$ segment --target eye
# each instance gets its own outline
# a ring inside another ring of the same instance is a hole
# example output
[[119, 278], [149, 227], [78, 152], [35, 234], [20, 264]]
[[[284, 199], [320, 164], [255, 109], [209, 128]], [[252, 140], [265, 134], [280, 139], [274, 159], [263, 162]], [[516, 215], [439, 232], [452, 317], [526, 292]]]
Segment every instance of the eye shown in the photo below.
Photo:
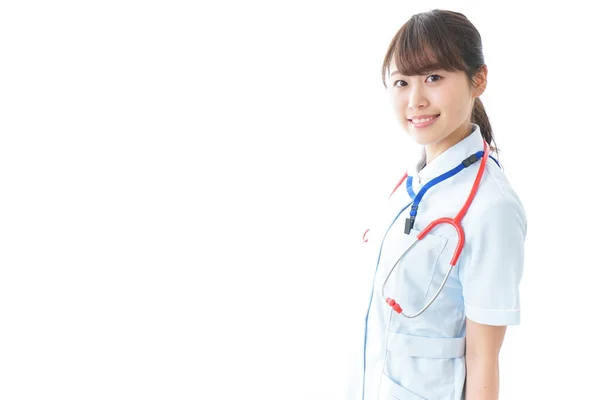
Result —
[[432, 74], [434, 75], [430, 75], [427, 79], [432, 78], [430, 77], [435, 77], [440, 78], [433, 81], [435, 82], [438, 81], [442, 79], [442, 77], [436, 74]]
[[[441, 75], [433, 74], [427, 77], [427, 81], [428, 80], [431, 82], [436, 82], [442, 79]], [[394, 82], [393, 86], [396, 87], [403, 87], [408, 85], [407, 82], [406, 82], [402, 80], [398, 80]], [[431, 78], [435, 78], [437, 79], [430, 80], [428, 79]]]

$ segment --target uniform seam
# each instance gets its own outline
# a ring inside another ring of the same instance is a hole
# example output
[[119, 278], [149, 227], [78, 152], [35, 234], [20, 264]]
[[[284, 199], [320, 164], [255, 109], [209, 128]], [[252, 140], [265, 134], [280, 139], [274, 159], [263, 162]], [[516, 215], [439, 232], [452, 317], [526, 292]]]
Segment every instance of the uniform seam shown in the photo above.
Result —
[[[493, 187], [497, 189], [497, 193], [488, 202], [492, 205], [499, 201], [504, 200], [502, 199], [507, 199], [512, 200], [511, 196], [504, 190], [499, 180], [490, 170], [491, 166], [486, 166], [485, 174], [489, 176], [493, 182]], [[483, 207], [487, 209], [487, 206]]]
[[470, 308], [479, 310], [483, 311], [498, 312], [516, 311], [520, 311], [521, 310], [520, 308], [512, 309], [493, 309], [477, 307], [472, 305], [465, 301], [464, 300], [465, 305], [469, 306]]

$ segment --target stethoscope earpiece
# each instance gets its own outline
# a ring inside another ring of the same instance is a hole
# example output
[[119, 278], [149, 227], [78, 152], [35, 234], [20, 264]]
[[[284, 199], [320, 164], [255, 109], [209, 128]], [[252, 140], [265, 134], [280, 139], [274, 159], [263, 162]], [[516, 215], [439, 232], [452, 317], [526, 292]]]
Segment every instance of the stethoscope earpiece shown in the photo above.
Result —
[[402, 311], [402, 309], [399, 304], [396, 303], [394, 299], [390, 298], [387, 298], [386, 301], [393, 309], [395, 311], [400, 314]]

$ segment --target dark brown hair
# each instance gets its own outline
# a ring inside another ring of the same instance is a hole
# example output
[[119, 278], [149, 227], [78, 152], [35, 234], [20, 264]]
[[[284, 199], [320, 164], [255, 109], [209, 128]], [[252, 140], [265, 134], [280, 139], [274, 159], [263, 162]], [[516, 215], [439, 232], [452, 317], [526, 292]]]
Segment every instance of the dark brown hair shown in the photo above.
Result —
[[[386, 53], [382, 67], [382, 76], [383, 84], [387, 89], [386, 78], [389, 74], [390, 63], [393, 59], [401, 74], [406, 75], [422, 75], [430, 71], [441, 69], [449, 71], [461, 71], [465, 72], [470, 82], [474, 83], [473, 77], [485, 63], [482, 50], [482, 44], [480, 34], [473, 24], [461, 13], [445, 10], [434, 9], [429, 11], [413, 15], [399, 30], [393, 38]], [[484, 107], [480, 99], [476, 97], [470, 120], [479, 126], [483, 137], [493, 150], [497, 150], [490, 122]]]

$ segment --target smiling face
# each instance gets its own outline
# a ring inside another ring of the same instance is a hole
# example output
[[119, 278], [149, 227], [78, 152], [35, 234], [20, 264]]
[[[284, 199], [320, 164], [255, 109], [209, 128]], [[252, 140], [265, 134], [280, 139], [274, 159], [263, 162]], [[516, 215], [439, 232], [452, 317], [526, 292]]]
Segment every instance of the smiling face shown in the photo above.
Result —
[[485, 88], [485, 79], [488, 69], [484, 66], [476, 78], [484, 84], [479, 84], [474, 87], [470, 83], [466, 73], [462, 71], [448, 71], [441, 69], [434, 70], [422, 75], [401, 75], [393, 59], [390, 65], [390, 75], [388, 88], [394, 112], [401, 126], [411, 137], [416, 143], [425, 146], [427, 162], [431, 162], [438, 155], [463, 139], [471, 133], [471, 114], [475, 98], [479, 96]]

